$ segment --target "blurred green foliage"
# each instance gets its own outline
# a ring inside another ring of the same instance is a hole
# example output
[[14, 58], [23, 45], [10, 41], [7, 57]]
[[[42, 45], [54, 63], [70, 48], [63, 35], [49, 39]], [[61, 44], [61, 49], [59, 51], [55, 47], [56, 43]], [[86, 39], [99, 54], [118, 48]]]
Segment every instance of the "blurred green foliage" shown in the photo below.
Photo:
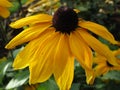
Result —
[[[24, 3], [28, 0], [11, 0], [14, 5], [15, 6], [10, 8], [11, 14], [11, 15], [9, 18], [5, 19], [0, 18], [0, 90], [26, 90], [28, 89], [24, 89], [30, 85], [28, 85], [28, 81], [29, 73], [28, 68], [21, 70], [14, 71], [12, 67], [12, 63], [16, 55], [22, 47], [20, 46], [16, 48], [13, 50], [7, 51], [9, 50], [4, 49], [4, 47], [8, 41], [20, 32], [22, 31], [21, 29], [17, 30], [14, 31], [13, 29], [9, 27], [9, 23], [25, 16], [29, 13], [26, 9], [30, 6], [29, 5], [25, 6]], [[61, 4], [66, 4], [69, 6], [77, 9], [81, 11], [78, 13], [79, 17], [84, 19], [87, 20], [93, 21], [103, 25], [108, 28], [113, 35], [114, 35], [115, 39], [120, 41], [120, 29], [119, 31], [120, 25], [120, 0], [60, 0]], [[95, 79], [95, 83], [92, 85], [91, 86], [86, 84], [84, 71], [78, 63], [78, 62], [75, 61], [75, 73], [73, 83], [71, 89], [72, 90], [119, 90], [120, 86], [120, 72], [118, 71], [112, 71], [100, 77]], [[49, 80], [41, 84], [35, 85], [32, 86], [35, 88], [29, 90], [58, 90], [58, 88], [55, 82], [53, 77], [52, 76]], [[112, 49], [120, 48], [118, 46], [114, 46], [110, 44], [106, 41], [98, 37], [96, 38], [98, 38], [107, 45]], [[43, 8], [41, 9], [47, 12], [46, 8]]]

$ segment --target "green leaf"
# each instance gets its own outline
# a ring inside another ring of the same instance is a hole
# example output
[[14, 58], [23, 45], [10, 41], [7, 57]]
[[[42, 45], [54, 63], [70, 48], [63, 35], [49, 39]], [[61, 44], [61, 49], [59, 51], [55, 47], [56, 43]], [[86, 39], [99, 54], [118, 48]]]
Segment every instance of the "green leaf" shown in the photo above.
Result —
[[[12, 0], [13, 7], [11, 7], [9, 8], [12, 13], [17, 12], [18, 11], [20, 7], [20, 2], [19, 4], [18, 0]], [[26, 1], [29, 1], [27, 0], [21, 0], [21, 3], [22, 5], [26, 3]]]
[[18, 87], [24, 84], [25, 84], [29, 77], [29, 71], [27, 69], [23, 71], [21, 71], [17, 74], [16, 74], [14, 78], [10, 80], [10, 81], [5, 88], [8, 89], [10, 89]]
[[71, 89], [72, 90], [79, 90], [80, 84], [81, 83], [73, 83]]
[[58, 87], [53, 79], [49, 79], [49, 80], [45, 82], [40, 84], [37, 89], [38, 90], [59, 90]]
[[12, 62], [8, 60], [1, 62], [0, 65], [0, 84], [2, 84], [2, 79], [3, 81], [4, 75], [5, 75], [7, 70], [10, 65], [11, 67]]
[[111, 80], [120, 81], [120, 71], [111, 71], [107, 73], [108, 74], [103, 75], [102, 79], [105, 80]]
[[23, 49], [25, 48], [23, 47], [16, 49], [13, 51], [13, 57], [15, 58], [18, 53]]

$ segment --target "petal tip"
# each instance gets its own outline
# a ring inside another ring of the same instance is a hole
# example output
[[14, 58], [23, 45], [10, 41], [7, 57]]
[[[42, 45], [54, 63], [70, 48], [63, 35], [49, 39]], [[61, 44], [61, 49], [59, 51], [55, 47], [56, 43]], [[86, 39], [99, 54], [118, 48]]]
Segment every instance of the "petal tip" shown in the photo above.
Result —
[[13, 49], [15, 47], [13, 47], [8, 44], [5, 46], [5, 49]]
[[15, 28], [17, 28], [15, 26], [15, 22], [11, 22], [13, 23], [9, 24], [10, 27]]

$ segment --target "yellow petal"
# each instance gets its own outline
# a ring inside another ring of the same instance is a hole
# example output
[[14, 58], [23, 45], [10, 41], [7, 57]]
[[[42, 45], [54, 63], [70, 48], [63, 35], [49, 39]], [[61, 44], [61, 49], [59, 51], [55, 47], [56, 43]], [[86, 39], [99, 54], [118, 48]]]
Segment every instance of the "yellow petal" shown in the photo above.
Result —
[[[114, 50], [113, 53], [116, 57], [119, 57], [120, 56], [120, 49], [116, 49], [118, 50]], [[120, 59], [120, 58], [119, 58], [119, 59]]]
[[81, 12], [79, 11], [81, 10], [76, 9], [72, 9], [77, 13]]
[[86, 69], [90, 70], [92, 67], [92, 51], [90, 49], [80, 36], [80, 35], [76, 30], [74, 33], [73, 31], [70, 35], [69, 41], [71, 50], [73, 54], [77, 59], [82, 67], [85, 69]]
[[93, 58], [95, 64], [107, 63], [106, 62], [107, 60], [108, 59], [103, 56], [100, 55]]
[[120, 63], [119, 61], [119, 66], [114, 66], [109, 69], [111, 70], [120, 70]]
[[96, 34], [107, 40], [113, 44], [118, 44], [117, 40], [116, 42], [113, 36], [104, 26], [97, 24], [93, 22], [87, 21], [82, 21], [84, 22], [79, 22], [79, 26], [83, 28], [87, 29]]
[[11, 4], [8, 0], [0, 0], [0, 6], [5, 7], [11, 7], [12, 6], [12, 2]]
[[30, 72], [30, 81], [29, 79], [30, 84], [34, 84], [36, 83], [43, 82], [49, 79], [49, 78], [52, 74], [53, 72], [54, 58], [55, 48], [57, 44], [60, 37], [60, 36], [59, 34], [55, 32], [56, 33], [52, 34], [52, 36], [47, 39], [42, 43], [40, 45], [36, 50], [33, 56], [32, 55], [32, 59], [29, 66]]
[[79, 32], [82, 37], [89, 46], [99, 54], [100, 54], [107, 58], [108, 62], [112, 64], [113, 65], [118, 65], [116, 61], [116, 59], [113, 54], [111, 50], [110, 52], [110, 49], [106, 46], [108, 45], [103, 44], [98, 40], [91, 35], [87, 32], [85, 31], [87, 30], [80, 29]]
[[94, 82], [95, 78], [95, 74], [93, 70], [85, 70], [86, 78], [87, 85], [88, 84], [92, 85]]
[[37, 15], [29, 16], [16, 21], [16, 22], [11, 23], [10, 26], [14, 28], [20, 28], [24, 26], [33, 24], [38, 23], [51, 22], [52, 18], [52, 16], [45, 14], [39, 14]]
[[30, 62], [31, 61], [33, 56], [38, 48], [39, 48], [43, 41], [47, 39], [48, 37], [49, 39], [49, 37], [54, 31], [54, 29], [52, 28], [48, 30], [47, 29], [46, 33], [44, 33], [39, 37], [31, 41], [26, 45], [24, 49], [19, 52], [16, 57], [13, 64], [14, 69], [22, 69], [28, 66]]
[[51, 26], [49, 23], [45, 23], [43, 24], [37, 25], [33, 27], [28, 28], [24, 30], [14, 38], [7, 44], [5, 48], [10, 49], [14, 48], [16, 46], [21, 44], [32, 40], [36, 38], [42, 34], [40, 33], [44, 33], [45, 30]]
[[61, 90], [70, 90], [71, 85], [73, 80], [74, 70], [74, 57], [69, 57], [67, 61], [66, 59], [67, 63], [65, 69], [64, 67], [64, 72], [62, 73], [60, 77], [56, 78], [55, 79], [60, 89]]
[[54, 67], [55, 65], [54, 70], [54, 74], [55, 78], [59, 78], [62, 74], [63, 73], [65, 68], [68, 61], [67, 61], [71, 54], [70, 55], [70, 51], [68, 43], [68, 38], [66, 34], [60, 33], [61, 35], [60, 39], [57, 45], [56, 46], [55, 59], [54, 65], [55, 63]]
[[3, 7], [0, 6], [0, 16], [4, 17], [2, 18], [7, 18], [10, 14], [9, 10], [7, 8]]
[[106, 64], [107, 63], [101, 63], [103, 64], [99, 64], [94, 68], [96, 77], [97, 77], [104, 74], [108, 72], [109, 69], [108, 68]]

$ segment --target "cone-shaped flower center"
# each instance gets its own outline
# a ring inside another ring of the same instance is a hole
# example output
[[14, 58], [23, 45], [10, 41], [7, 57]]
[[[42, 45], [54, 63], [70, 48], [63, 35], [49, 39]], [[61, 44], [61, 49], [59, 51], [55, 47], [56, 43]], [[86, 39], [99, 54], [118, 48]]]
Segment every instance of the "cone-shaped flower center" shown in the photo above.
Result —
[[55, 27], [57, 32], [58, 31], [59, 31], [63, 33], [67, 33], [70, 34], [70, 32], [75, 30], [77, 28], [78, 24], [78, 18], [77, 13], [72, 9], [67, 7], [67, 6], [63, 6], [59, 8], [55, 13], [53, 17], [53, 27]]

